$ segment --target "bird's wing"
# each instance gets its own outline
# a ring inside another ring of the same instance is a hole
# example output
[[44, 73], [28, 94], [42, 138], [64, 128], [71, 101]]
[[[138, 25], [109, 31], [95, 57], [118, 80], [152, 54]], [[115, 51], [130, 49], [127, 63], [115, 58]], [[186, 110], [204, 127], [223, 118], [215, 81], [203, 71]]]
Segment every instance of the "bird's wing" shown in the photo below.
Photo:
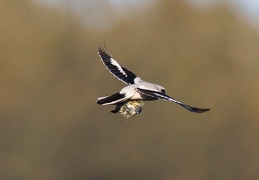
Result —
[[188, 105], [184, 104], [181, 102], [176, 100], [162, 92], [158, 92], [150, 90], [143, 89], [137, 88], [137, 90], [138, 92], [147, 96], [149, 96], [159, 98], [161, 99], [170, 101], [175, 103], [179, 105], [192, 112], [198, 113], [202, 113], [211, 110], [207, 108], [206, 109], [202, 109], [194, 107], [192, 107]]
[[98, 53], [102, 61], [106, 67], [110, 72], [112, 74], [117, 78], [123, 82], [127, 84], [135, 84], [134, 80], [138, 77], [133, 73], [122, 66], [107, 53], [103, 48], [99, 47], [98, 48]]

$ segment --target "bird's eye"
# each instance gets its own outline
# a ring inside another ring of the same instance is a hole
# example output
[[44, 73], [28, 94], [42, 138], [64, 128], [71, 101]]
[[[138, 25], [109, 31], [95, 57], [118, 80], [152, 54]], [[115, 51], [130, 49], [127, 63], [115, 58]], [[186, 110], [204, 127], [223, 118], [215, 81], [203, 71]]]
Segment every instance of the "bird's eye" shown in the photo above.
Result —
[[165, 93], [165, 89], [161, 89], [161, 92], [164, 93]]

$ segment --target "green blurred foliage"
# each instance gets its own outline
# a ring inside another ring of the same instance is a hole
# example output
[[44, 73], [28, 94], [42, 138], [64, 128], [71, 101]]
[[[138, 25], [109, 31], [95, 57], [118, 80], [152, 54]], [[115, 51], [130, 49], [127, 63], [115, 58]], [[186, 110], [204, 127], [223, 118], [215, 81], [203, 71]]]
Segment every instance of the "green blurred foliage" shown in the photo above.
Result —
[[[0, 1], [0, 125], [0, 179], [137, 179], [257, 179], [259, 166], [258, 145], [259, 134], [258, 127], [259, 88], [258, 81], [259, 35], [248, 24], [238, 19], [223, 6], [219, 6], [206, 11], [197, 11], [179, 1], [162, 0], [147, 11], [133, 14], [128, 18], [113, 15], [117, 22], [111, 28], [103, 30], [95, 30], [80, 22], [70, 11], [53, 9], [25, 0], [18, 1]], [[166, 87], [168, 94], [188, 104], [199, 107], [211, 107], [211, 111], [204, 114], [193, 114], [178, 106], [165, 101], [147, 102], [141, 115], [134, 117], [127, 122], [120, 116], [108, 112], [114, 107], [97, 105], [95, 101], [97, 97], [112, 94], [121, 89], [124, 85], [112, 76], [101, 63], [95, 48], [105, 41], [107, 47], [118, 61], [144, 79], [158, 83]], [[110, 7], [106, 5], [100, 7], [99, 12]]]

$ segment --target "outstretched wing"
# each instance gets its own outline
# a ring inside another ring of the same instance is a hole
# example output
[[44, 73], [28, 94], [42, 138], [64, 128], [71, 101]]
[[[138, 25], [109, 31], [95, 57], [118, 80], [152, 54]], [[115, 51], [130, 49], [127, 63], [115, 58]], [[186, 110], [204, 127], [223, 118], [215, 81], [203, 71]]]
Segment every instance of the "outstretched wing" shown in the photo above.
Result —
[[184, 104], [181, 102], [176, 100], [162, 92], [158, 92], [144, 89], [137, 88], [137, 90], [138, 92], [147, 96], [155, 97], [158, 98], [170, 101], [178, 104], [179, 105], [192, 112], [198, 113], [202, 113], [211, 110], [207, 108], [206, 109], [202, 109], [194, 107]]
[[102, 61], [106, 67], [110, 72], [112, 74], [117, 78], [123, 82], [127, 84], [135, 84], [134, 80], [138, 77], [133, 73], [122, 66], [115, 60], [102, 48], [98, 47], [98, 53]]

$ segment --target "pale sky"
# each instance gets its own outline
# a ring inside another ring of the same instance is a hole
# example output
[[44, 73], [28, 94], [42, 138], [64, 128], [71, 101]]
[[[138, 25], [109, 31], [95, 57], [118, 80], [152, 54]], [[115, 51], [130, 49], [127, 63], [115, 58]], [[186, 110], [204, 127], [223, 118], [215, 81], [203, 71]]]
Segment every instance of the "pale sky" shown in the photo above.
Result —
[[186, 1], [193, 5], [193, 6], [203, 8], [208, 8], [215, 5], [216, 3], [221, 2], [228, 4], [232, 9], [237, 11], [237, 13], [241, 13], [249, 18], [259, 20], [259, 0], [184, 0]]
[[[150, 5], [158, 1], [159, 0], [35, 0], [33, 1], [44, 3], [55, 6], [65, 5], [66, 7], [68, 6], [75, 10], [80, 10], [80, 8], [88, 6], [95, 8], [95, 7], [98, 8], [98, 4], [103, 3], [109, 4], [114, 7], [114, 9], [119, 12], [117, 13], [124, 12], [128, 9], [132, 9], [136, 8], [137, 9], [141, 9], [141, 7]], [[190, 4], [196, 8], [208, 8], [212, 7], [218, 3], [226, 3], [237, 15], [242, 16], [246, 18], [250, 21], [258, 26], [259, 24], [259, 0], [183, 0]]]

